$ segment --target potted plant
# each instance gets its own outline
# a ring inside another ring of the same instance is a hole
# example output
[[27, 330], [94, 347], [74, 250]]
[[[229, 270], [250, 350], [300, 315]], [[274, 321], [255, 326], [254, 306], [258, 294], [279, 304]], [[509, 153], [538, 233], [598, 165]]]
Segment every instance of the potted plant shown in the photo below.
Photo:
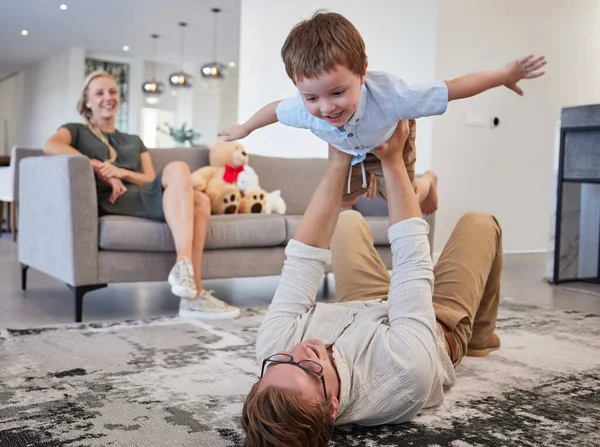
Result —
[[186, 128], [186, 122], [179, 128], [173, 127], [168, 123], [164, 123], [168, 130], [163, 130], [160, 126], [156, 129], [166, 134], [170, 135], [173, 140], [180, 146], [190, 147], [193, 146], [195, 140], [202, 136], [198, 133], [194, 132], [192, 128]]

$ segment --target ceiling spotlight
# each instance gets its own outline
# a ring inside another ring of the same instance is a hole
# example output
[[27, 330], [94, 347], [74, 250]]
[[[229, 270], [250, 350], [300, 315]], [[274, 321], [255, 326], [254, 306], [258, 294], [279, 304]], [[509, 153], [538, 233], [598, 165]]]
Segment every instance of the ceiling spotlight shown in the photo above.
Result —
[[233, 62], [229, 62], [228, 65], [231, 69], [232, 68], [236, 66], [236, 63], [232, 61]]
[[64, 11], [68, 9], [66, 8], [68, 8], [66, 4], [61, 4], [60, 7], [60, 9]]
[[122, 47], [123, 51], [127, 52], [128, 50], [129, 52], [130, 47], [126, 45]]
[[28, 31], [26, 30], [22, 30], [21, 33], [21, 35], [26, 36], [28, 35]]

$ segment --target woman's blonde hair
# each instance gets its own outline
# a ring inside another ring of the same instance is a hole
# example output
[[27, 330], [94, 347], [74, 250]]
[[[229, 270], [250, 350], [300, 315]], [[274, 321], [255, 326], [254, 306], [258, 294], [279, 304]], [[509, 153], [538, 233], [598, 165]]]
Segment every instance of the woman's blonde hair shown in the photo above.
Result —
[[91, 109], [86, 104], [88, 98], [87, 95], [88, 87], [91, 81], [99, 77], [105, 77], [115, 80], [108, 72], [99, 70], [91, 73], [85, 78], [84, 85], [80, 98], [77, 105], [77, 110], [84, 119], [90, 131], [103, 143], [109, 148], [109, 157], [108, 162], [113, 163], [117, 157], [117, 153], [106, 137], [94, 123]]

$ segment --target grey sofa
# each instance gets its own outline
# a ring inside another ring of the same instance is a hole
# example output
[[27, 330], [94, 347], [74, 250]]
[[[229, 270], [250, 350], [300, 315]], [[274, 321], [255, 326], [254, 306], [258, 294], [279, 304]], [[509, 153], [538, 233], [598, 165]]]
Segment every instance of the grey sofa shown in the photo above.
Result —
[[[84, 293], [106, 286], [110, 283], [129, 282], [165, 281], [175, 259], [173, 239], [166, 224], [144, 219], [120, 216], [98, 216], [94, 177], [89, 161], [81, 156], [45, 156], [25, 159], [20, 163], [20, 218], [19, 257], [22, 267], [22, 289], [26, 290], [27, 268], [32, 267], [62, 281], [71, 289], [75, 299], [75, 321], [81, 321]], [[252, 155], [249, 162], [259, 176], [261, 187], [268, 191], [280, 189], [288, 208], [285, 216], [273, 214], [223, 215], [211, 217], [202, 269], [204, 279], [279, 275], [283, 266], [285, 245], [293, 236], [315, 188], [326, 166], [327, 159], [287, 159]], [[157, 172], [172, 160], [183, 160], [194, 170], [208, 164], [208, 149], [201, 147], [181, 149], [151, 149], [150, 153]], [[388, 218], [384, 215], [366, 217], [374, 236], [375, 245], [387, 266], [391, 267], [391, 256], [387, 238]], [[434, 215], [427, 218], [433, 228]]]

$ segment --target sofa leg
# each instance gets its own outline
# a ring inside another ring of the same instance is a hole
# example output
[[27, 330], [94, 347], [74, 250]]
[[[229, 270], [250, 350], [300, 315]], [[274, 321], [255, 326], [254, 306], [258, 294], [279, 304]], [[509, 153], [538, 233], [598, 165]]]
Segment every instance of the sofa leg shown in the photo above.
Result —
[[27, 287], [27, 272], [29, 268], [29, 266], [25, 264], [21, 263], [21, 283], [22, 291], [26, 291]]
[[328, 298], [329, 296], [329, 288], [328, 275], [326, 272], [323, 279], [323, 297]]
[[[0, 232], [1, 234], [4, 230], [4, 203], [6, 202], [0, 201]], [[8, 215], [6, 220], [7, 222], [7, 227], [8, 225]]]
[[13, 242], [17, 242], [18, 224], [18, 207], [17, 202], [13, 201], [11, 204], [13, 208], [12, 213], [12, 226], [13, 234], [12, 232]]
[[75, 301], [75, 322], [80, 323], [82, 320], [83, 302], [83, 298], [86, 293], [102, 288], [106, 287], [108, 284], [93, 284], [95, 285], [76, 286], [66, 285], [70, 288], [74, 295]]
[[16, 216], [15, 203], [14, 201], [9, 203], [10, 226], [13, 242], [16, 241]]

